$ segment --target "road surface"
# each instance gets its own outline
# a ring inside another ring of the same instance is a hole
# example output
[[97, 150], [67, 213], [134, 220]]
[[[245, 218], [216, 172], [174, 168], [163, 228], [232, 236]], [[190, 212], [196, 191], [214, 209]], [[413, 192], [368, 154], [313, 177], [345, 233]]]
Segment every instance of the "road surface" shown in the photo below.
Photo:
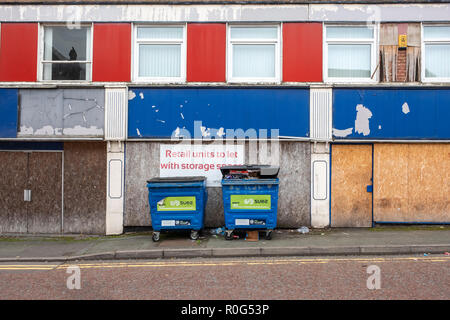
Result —
[[450, 257], [443, 255], [418, 256], [320, 257], [233, 258], [226, 259], [144, 260], [130, 261], [126, 260], [61, 263], [0, 263], [0, 285], [1, 299], [97, 299], [204, 300], [238, 300], [242, 299], [251, 300], [348, 299], [439, 299], [448, 300], [450, 296]]

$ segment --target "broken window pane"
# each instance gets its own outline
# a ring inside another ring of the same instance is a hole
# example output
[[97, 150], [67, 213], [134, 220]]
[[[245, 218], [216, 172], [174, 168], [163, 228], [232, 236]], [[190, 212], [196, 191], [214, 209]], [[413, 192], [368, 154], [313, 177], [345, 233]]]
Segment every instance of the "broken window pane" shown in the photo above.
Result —
[[44, 72], [43, 76], [44, 80], [87, 80], [86, 73], [86, 67], [87, 69], [86, 63], [44, 63]]
[[[46, 80], [88, 80], [87, 68], [90, 68], [89, 60], [90, 61], [90, 27], [82, 27], [78, 29], [70, 29], [64, 26], [53, 26], [51, 27], [45, 27], [44, 36], [43, 79]], [[70, 61], [70, 63], [57, 63], [60, 61]]]

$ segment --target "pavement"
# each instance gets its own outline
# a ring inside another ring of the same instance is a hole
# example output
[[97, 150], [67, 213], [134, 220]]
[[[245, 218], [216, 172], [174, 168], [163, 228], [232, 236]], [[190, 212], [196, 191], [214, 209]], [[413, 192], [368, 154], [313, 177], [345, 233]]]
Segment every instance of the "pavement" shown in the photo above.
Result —
[[132, 231], [116, 236], [66, 235], [31, 235], [12, 234], [0, 236], [0, 262], [38, 262], [94, 260], [142, 259], [236, 257], [303, 256], [358, 255], [385, 255], [408, 254], [426, 255], [431, 254], [448, 254], [450, 250], [450, 225], [435, 225], [431, 226], [377, 226], [373, 228], [341, 228], [311, 229], [306, 233], [302, 233], [295, 229], [275, 229], [271, 240], [265, 240], [263, 231], [257, 241], [248, 241], [246, 231], [236, 233], [240, 238], [226, 241], [223, 235], [214, 233], [214, 229], [204, 229], [197, 240], [190, 240], [188, 232], [173, 232], [161, 233], [159, 242], [152, 242], [152, 231]]

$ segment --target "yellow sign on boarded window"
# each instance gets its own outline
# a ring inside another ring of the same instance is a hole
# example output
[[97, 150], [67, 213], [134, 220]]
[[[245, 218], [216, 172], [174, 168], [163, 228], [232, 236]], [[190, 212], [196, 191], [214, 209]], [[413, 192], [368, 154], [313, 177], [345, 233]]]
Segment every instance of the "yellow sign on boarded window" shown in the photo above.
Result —
[[407, 46], [407, 35], [399, 35], [398, 44], [399, 47], [402, 48], [406, 48]]

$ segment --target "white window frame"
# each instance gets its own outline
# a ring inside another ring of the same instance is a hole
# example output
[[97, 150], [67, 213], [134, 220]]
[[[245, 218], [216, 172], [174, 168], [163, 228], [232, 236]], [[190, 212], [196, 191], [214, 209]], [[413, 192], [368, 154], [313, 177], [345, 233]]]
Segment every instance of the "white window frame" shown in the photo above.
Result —
[[[132, 44], [133, 51], [133, 74], [132, 76], [133, 82], [142, 83], [182, 83], [186, 82], [186, 71], [187, 49], [187, 23], [182, 24], [133, 24], [133, 46]], [[139, 77], [139, 44], [181, 44], [180, 77]], [[160, 28], [169, 27], [182, 27], [183, 31], [183, 35], [181, 40], [177, 39], [162, 39], [152, 40], [148, 39], [138, 40], [137, 33], [139, 27], [162, 27]]]
[[427, 63], [425, 59], [426, 55], [425, 44], [450, 44], [450, 36], [447, 38], [438, 39], [430, 40], [425, 40], [424, 35], [424, 27], [450, 27], [450, 24], [427, 24], [421, 23], [421, 78], [422, 82], [428, 82], [426, 83], [437, 82], [450, 82], [450, 77], [446, 78], [439, 78], [435, 77], [431, 78], [429, 77], [427, 78], [425, 73], [426, 67], [425, 63]]
[[[44, 62], [52, 62], [44, 60], [45, 36], [45, 27], [62, 27], [67, 25], [60, 23], [39, 23], [38, 40], [38, 80], [41, 82], [50, 83], [54, 82], [59, 83], [83, 83], [92, 82], [93, 62], [93, 43], [94, 33], [93, 23], [84, 23], [80, 24], [80, 27], [86, 27], [90, 28], [90, 53], [89, 51], [90, 60], [82, 61], [76, 61], [76, 63], [86, 63], [86, 73], [87, 75], [86, 80], [57, 80], [51, 79], [47, 80], [43, 79]], [[53, 62], [55, 63], [67, 63], [69, 62], [58, 61]]]
[[[272, 24], [227, 24], [227, 71], [227, 82], [234, 83], [281, 83], [281, 38], [282, 40], [281, 33], [282, 28], [280, 24], [270, 23]], [[233, 77], [232, 73], [233, 65], [233, 44], [275, 44], [275, 76], [270, 78], [247, 78]], [[250, 28], [267, 27], [277, 27], [277, 40], [267, 39], [245, 39], [231, 40], [231, 29], [234, 27], [246, 27]]]
[[[379, 62], [378, 51], [378, 45], [379, 23], [374, 24], [323, 24], [323, 67], [324, 83], [374, 83], [378, 82], [378, 72], [375, 73]], [[371, 63], [370, 78], [340, 77], [328, 77], [328, 44], [367, 44], [371, 45]], [[337, 39], [327, 40], [327, 27], [363, 27], [365, 26], [373, 28], [373, 38], [361, 39]]]

